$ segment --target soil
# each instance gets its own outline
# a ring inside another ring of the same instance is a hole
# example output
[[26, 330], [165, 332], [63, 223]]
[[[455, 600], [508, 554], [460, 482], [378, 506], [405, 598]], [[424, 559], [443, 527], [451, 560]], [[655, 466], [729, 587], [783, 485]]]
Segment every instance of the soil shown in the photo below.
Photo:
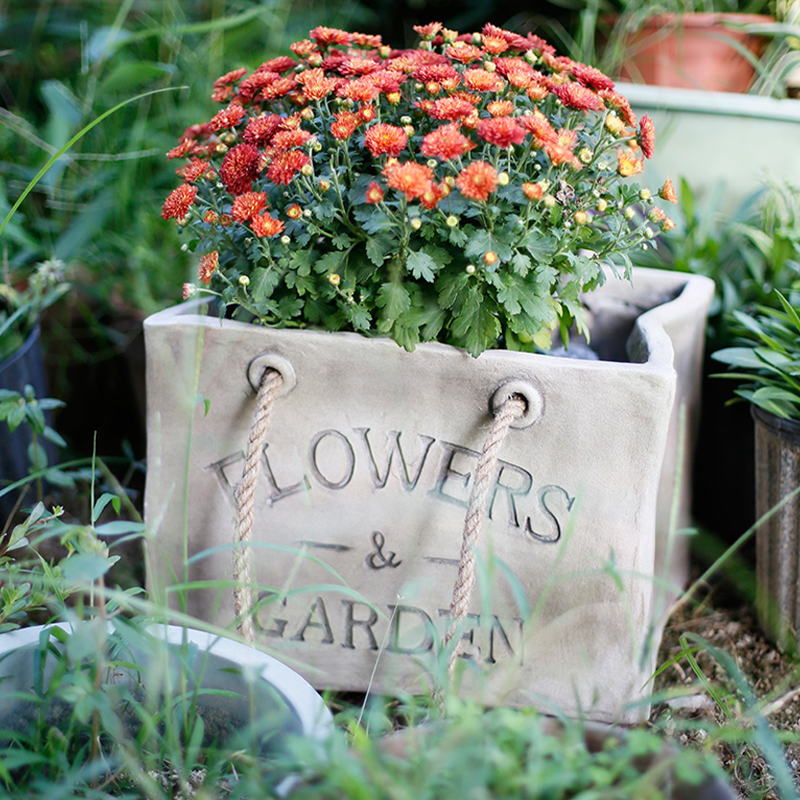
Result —
[[[800, 788], [800, 662], [777, 650], [763, 633], [750, 605], [726, 606], [712, 592], [694, 606], [684, 605], [673, 614], [664, 633], [658, 663], [667, 666], [655, 680], [655, 693], [682, 694], [653, 707], [650, 722], [682, 745], [703, 748], [711, 748], [728, 773], [733, 786], [741, 798], [779, 798], [769, 766], [762, 753], [747, 738], [754, 740], [753, 718], [759, 713], [777, 735], [784, 738], [784, 754], [796, 785]], [[696, 643], [690, 635], [695, 634], [712, 647], [696, 651], [696, 671], [685, 654], [681, 638], [687, 634], [689, 647]], [[747, 699], [748, 686], [755, 698], [755, 704]]]

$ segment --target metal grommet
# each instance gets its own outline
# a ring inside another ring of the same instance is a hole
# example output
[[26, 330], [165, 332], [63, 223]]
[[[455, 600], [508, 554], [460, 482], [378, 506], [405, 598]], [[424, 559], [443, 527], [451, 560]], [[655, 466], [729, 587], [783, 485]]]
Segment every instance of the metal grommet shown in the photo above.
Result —
[[492, 394], [490, 400], [490, 409], [493, 415], [497, 414], [503, 403], [509, 398], [515, 395], [521, 396], [525, 400], [526, 408], [522, 416], [511, 423], [511, 427], [519, 429], [530, 427], [540, 419], [544, 411], [544, 400], [541, 393], [533, 384], [528, 381], [517, 379], [511, 379], [502, 383]]
[[272, 352], [263, 352], [249, 362], [247, 369], [247, 379], [254, 392], [258, 393], [264, 373], [268, 368], [277, 371], [281, 376], [283, 380], [277, 396], [286, 395], [294, 389], [297, 383], [296, 374], [290, 362], [284, 357]]

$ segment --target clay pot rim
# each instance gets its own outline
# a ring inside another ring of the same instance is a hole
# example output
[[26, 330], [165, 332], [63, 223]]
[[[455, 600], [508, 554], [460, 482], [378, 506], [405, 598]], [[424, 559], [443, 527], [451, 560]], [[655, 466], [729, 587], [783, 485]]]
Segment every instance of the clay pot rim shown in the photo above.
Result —
[[775, 17], [767, 15], [732, 12], [685, 12], [679, 14], [671, 13], [655, 15], [645, 19], [641, 27], [665, 27], [702, 29], [720, 26], [775, 23]]
[[755, 405], [751, 405], [751, 413], [755, 421], [773, 434], [785, 438], [793, 438], [800, 441], [800, 420], [785, 419]]

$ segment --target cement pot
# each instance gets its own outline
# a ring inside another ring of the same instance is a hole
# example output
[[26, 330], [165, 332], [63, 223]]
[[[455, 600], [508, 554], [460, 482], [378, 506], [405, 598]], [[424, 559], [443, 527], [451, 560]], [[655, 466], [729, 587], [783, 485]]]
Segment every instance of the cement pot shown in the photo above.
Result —
[[[689, 433], [696, 407], [706, 314], [714, 289], [709, 279], [640, 269], [632, 283], [613, 279], [586, 299], [594, 318], [591, 340], [602, 360], [583, 361], [505, 351], [487, 351], [476, 359], [448, 345], [425, 344], [408, 354], [391, 341], [346, 333], [275, 330], [202, 316], [203, 306], [193, 301], [145, 320], [148, 397], [148, 474], [145, 515], [156, 536], [149, 557], [149, 586], [158, 595], [170, 581], [170, 569], [187, 581], [230, 578], [234, 508], [231, 489], [239, 481], [254, 405], [254, 386], [270, 365], [282, 373], [285, 382], [275, 407], [256, 500], [255, 565], [262, 604], [255, 619], [258, 636], [290, 658], [317, 688], [425, 691], [426, 672], [437, 669], [436, 652], [452, 592], [471, 477], [490, 422], [492, 401], [512, 389], [526, 396], [528, 411], [504, 442], [483, 534], [481, 590], [473, 597], [467, 640], [465, 688], [487, 703], [556, 705], [601, 720], [638, 718], [644, 712], [626, 705], [641, 698], [659, 639], [655, 575], [670, 572], [679, 585], [685, 575], [669, 538], [668, 513], [679, 473], [680, 516], [688, 509], [691, 446], [678, 448], [680, 407], [686, 407]], [[234, 615], [228, 593], [198, 589], [185, 592], [190, 612], [228, 624]]]
[[[148, 692], [168, 693], [171, 703], [179, 702], [175, 687], [184, 687], [187, 704], [196, 703], [197, 713], [203, 718], [206, 744], [223, 747], [235, 745], [235, 738], [251, 728], [263, 755], [279, 755], [288, 735], [302, 736], [322, 742], [333, 732], [332, 716], [319, 695], [301, 676], [273, 657], [238, 642], [195, 629], [176, 626], [153, 625], [144, 630], [123, 622], [107, 623], [105, 630], [90, 622], [26, 627], [0, 635], [0, 714], [2, 737], [10, 732], [29, 733], [33, 722], [43, 714], [47, 725], [58, 727], [72, 717], [67, 701], [68, 685], [63, 692], [52, 687], [66, 665], [68, 677], [71, 665], [96, 656], [86, 643], [97, 639], [99, 646], [108, 648], [108, 657], [127, 664], [114, 669], [110, 682], [118, 689], [126, 689], [142, 703]], [[142, 721], [120, 692], [119, 715], [124, 729], [134, 737]]]
[[758, 407], [752, 407], [755, 424], [756, 482], [756, 519], [782, 504], [756, 531], [757, 612], [763, 628], [782, 650], [796, 652], [800, 625], [800, 495], [796, 494], [787, 500], [788, 496], [800, 488], [800, 422], [780, 418]]

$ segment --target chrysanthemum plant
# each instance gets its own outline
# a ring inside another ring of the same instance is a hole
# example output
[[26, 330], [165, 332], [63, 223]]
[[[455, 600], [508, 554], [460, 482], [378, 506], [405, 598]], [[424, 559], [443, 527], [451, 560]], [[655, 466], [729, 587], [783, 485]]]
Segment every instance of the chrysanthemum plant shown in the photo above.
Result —
[[[239, 68], [214, 83], [213, 99], [225, 106], [208, 122], [189, 127], [168, 157], [186, 159], [177, 171], [184, 182], [167, 197], [161, 215], [192, 232], [187, 247], [201, 256], [197, 284], [184, 285], [184, 297], [200, 291], [219, 297], [219, 308], [274, 327], [313, 327], [387, 335], [410, 351], [420, 341], [436, 340], [462, 347], [476, 356], [488, 348], [532, 349], [549, 346], [553, 331], [587, 326], [580, 295], [601, 285], [608, 264], [630, 276], [629, 252], [673, 225], [646, 190], [627, 180], [641, 172], [654, 147], [653, 125], [645, 115], [638, 124], [628, 102], [599, 70], [560, 56], [536, 35], [521, 36], [487, 24], [480, 34], [460, 35], [436, 23], [416, 28], [422, 40], [415, 50], [393, 50], [375, 36], [319, 27], [291, 47], [293, 56], [273, 58], [251, 73]], [[675, 201], [669, 181], [658, 194]]]

